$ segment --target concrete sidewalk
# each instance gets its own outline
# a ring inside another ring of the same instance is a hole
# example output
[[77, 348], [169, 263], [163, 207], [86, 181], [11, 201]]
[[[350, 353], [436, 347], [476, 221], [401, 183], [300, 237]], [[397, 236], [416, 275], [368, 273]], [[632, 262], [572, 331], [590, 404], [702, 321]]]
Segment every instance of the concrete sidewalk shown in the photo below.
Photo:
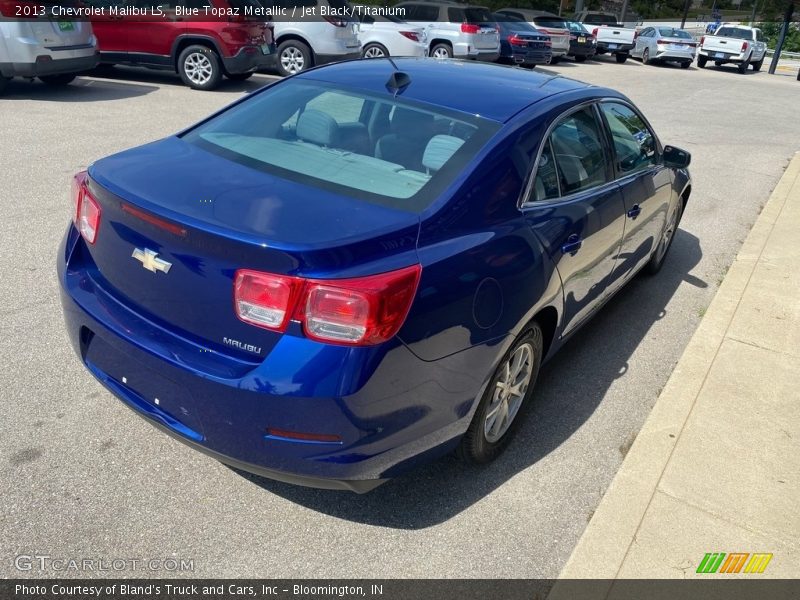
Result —
[[[749, 235], [624, 462], [559, 578], [625, 579], [630, 578], [800, 578], [800, 152], [793, 159]], [[763, 574], [701, 574], [695, 573], [706, 553], [773, 553]], [[611, 580], [594, 585], [589, 598], [613, 598]], [[549, 599], [564, 598], [566, 587], [555, 584]]]

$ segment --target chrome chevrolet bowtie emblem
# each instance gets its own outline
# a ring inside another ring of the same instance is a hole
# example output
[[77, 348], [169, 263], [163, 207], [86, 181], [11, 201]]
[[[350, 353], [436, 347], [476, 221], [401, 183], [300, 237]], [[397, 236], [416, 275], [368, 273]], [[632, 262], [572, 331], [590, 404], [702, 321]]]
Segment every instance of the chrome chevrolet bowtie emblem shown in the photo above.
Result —
[[158, 253], [146, 248], [144, 249], [135, 248], [132, 254], [133, 258], [141, 262], [144, 268], [154, 273], [160, 271], [166, 274], [173, 264], [158, 258]]

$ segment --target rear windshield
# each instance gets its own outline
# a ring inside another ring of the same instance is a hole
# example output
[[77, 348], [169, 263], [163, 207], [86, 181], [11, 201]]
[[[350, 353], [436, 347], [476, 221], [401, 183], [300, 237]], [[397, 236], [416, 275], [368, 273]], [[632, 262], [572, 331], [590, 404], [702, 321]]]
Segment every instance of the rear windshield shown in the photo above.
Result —
[[739, 39], [746, 40], [752, 40], [752, 34], [750, 30], [732, 27], [722, 27], [717, 30], [715, 35], [719, 37], [726, 37]]
[[589, 34], [588, 30], [580, 23], [576, 22], [569, 22], [568, 24], [571, 32], [580, 34], [584, 33]]
[[561, 19], [554, 17], [535, 17], [534, 22], [539, 26], [548, 28], [561, 29], [567, 29], [569, 28], [566, 20]]
[[590, 14], [585, 17], [584, 22], [588, 24], [605, 25], [617, 25], [617, 18], [612, 15]]
[[514, 17], [511, 17], [505, 14], [495, 13], [492, 16], [498, 24], [511, 31], [538, 33], [538, 30], [528, 22]]
[[494, 22], [492, 15], [488, 9], [480, 7], [473, 7], [469, 8], [448, 8], [448, 20], [453, 23], [465, 22], [472, 24], [490, 24]]
[[664, 28], [659, 28], [658, 31], [661, 36], [667, 37], [687, 39], [693, 39], [691, 35], [687, 32], [683, 30], [672, 28], [666, 27]]
[[376, 95], [313, 81], [288, 80], [270, 88], [186, 133], [183, 137], [185, 141], [233, 161], [291, 180], [395, 208], [418, 212], [430, 204], [458, 175], [469, 161], [499, 127], [499, 123], [470, 115], [406, 101], [387, 95]]

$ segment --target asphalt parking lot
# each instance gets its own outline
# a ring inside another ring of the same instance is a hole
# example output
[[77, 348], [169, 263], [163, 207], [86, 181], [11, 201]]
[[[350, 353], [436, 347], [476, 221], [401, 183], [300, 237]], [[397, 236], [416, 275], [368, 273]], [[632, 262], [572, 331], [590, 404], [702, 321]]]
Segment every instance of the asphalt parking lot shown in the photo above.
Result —
[[126, 570], [99, 575], [234, 577], [555, 577], [570, 554], [697, 325], [741, 243], [800, 142], [797, 102], [800, 86], [793, 78], [751, 73], [739, 76], [733, 68], [681, 69], [601, 60], [580, 65], [566, 61], [547, 70], [625, 92], [645, 112], [662, 140], [693, 152], [694, 192], [665, 267], [657, 278], [638, 278], [619, 295], [542, 371], [536, 402], [504, 457], [486, 468], [468, 467], [449, 457], [385, 485], [367, 495], [306, 489], [241, 475], [173, 441], [133, 415], [81, 367], [63, 332], [55, 270], [56, 248], [70, 217], [69, 176], [102, 156], [173, 133], [271, 80], [261, 74], [243, 83], [227, 82], [216, 92], [192, 92], [173, 75], [120, 69], [116, 79], [84, 77], [68, 88], [55, 91], [37, 83], [13, 81], [0, 101], [2, 189], [7, 214], [0, 224], [0, 354], [4, 368], [0, 372], [0, 577], [72, 575], [76, 572], [18, 571], [13, 558], [21, 554], [80, 559], [191, 559], [194, 571]]

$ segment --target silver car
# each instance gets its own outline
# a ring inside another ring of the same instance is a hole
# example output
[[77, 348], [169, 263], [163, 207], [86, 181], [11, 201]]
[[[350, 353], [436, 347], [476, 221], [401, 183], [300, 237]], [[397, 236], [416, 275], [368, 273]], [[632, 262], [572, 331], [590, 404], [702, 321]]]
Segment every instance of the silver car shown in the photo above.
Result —
[[681, 29], [659, 26], [661, 27], [646, 27], [639, 32], [635, 40], [635, 46], [630, 52], [631, 56], [641, 59], [644, 64], [656, 62], [678, 62], [682, 68], [688, 69], [695, 58], [698, 44], [690, 33]]
[[[97, 40], [92, 31], [91, 23], [87, 21], [57, 21], [41, 18], [26, 20], [0, 19], [0, 94], [4, 90], [9, 79], [13, 77], [38, 78], [46, 84], [55, 85], [65, 85], [71, 82], [78, 73], [92, 69], [98, 65], [99, 59]], [[37, 6], [35, 10], [47, 11], [53, 6], [52, 2], [46, 2]]]

